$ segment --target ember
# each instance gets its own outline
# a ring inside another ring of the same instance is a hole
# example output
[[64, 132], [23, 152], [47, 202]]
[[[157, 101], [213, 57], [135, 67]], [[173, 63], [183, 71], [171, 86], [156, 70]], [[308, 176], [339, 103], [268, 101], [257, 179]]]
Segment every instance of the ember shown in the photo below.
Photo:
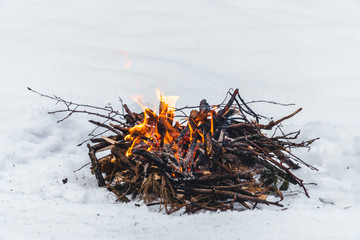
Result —
[[[291, 172], [302, 164], [314, 170], [318, 170], [307, 164], [290, 152], [291, 148], [308, 147], [315, 139], [298, 143], [294, 142], [300, 131], [286, 134], [281, 131], [282, 135], [268, 137], [265, 132], [274, 128], [279, 128], [282, 122], [298, 113], [301, 109], [279, 120], [263, 124], [258, 121], [263, 117], [255, 113], [241, 97], [237, 89], [230, 93], [226, 104], [209, 105], [205, 99], [201, 101], [197, 109], [188, 107], [175, 110], [175, 103], [178, 97], [165, 97], [159, 94], [160, 103], [158, 114], [143, 106], [143, 113], [138, 114], [133, 112], [123, 103], [123, 107], [126, 112], [122, 114], [110, 108], [100, 108], [68, 102], [58, 97], [45, 96], [64, 103], [67, 109], [56, 111], [50, 113], [68, 112], [67, 116], [60, 121], [64, 120], [74, 113], [85, 113], [105, 119], [105, 123], [91, 120], [89, 122], [116, 134], [111, 136], [90, 139], [95, 145], [88, 145], [93, 172], [100, 186], [105, 186], [117, 195], [120, 201], [130, 202], [130, 198], [143, 200], [148, 205], [158, 205], [169, 214], [181, 209], [191, 213], [202, 209], [214, 211], [221, 210], [253, 208], [259, 203], [270, 205], [283, 206], [279, 203], [283, 198], [282, 190], [287, 190], [289, 183], [296, 184], [303, 188], [305, 194], [309, 196], [302, 180]], [[107, 115], [88, 111], [88, 107], [107, 112]], [[277, 196], [277, 201], [267, 201], [267, 195]], [[109, 154], [98, 159], [97, 154], [109, 150]], [[186, 118], [182, 125], [175, 119]], [[189, 115], [183, 112], [192, 109]], [[177, 112], [182, 116], [176, 116]]]

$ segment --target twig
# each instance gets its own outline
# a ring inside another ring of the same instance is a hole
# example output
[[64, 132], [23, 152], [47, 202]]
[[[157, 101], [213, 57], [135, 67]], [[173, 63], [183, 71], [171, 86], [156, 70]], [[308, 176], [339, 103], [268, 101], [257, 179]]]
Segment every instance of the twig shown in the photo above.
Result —
[[87, 166], [91, 164], [91, 162], [87, 163], [78, 169], [73, 171], [73, 173], [80, 171], [82, 169]]

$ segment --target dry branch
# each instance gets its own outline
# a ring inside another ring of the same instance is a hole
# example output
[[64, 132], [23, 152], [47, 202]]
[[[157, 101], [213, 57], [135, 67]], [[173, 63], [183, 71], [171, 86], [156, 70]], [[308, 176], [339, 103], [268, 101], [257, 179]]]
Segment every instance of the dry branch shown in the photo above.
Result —
[[[266, 123], [260, 123], [262, 116], [253, 111], [245, 101], [241, 97], [238, 89], [228, 93], [229, 99], [218, 105], [211, 106], [203, 99], [197, 107], [171, 108], [165, 101], [161, 101], [159, 115], [148, 109], [139, 114], [131, 111], [126, 104], [123, 104], [123, 115], [111, 108], [104, 108], [74, 103], [55, 96], [44, 95], [29, 88], [32, 92], [64, 104], [64, 108], [49, 113], [67, 113], [65, 117], [58, 121], [63, 121], [75, 113], [83, 113], [102, 118], [103, 122], [88, 120], [99, 128], [116, 134], [108, 137], [96, 135], [90, 139], [94, 145], [88, 144], [91, 167], [99, 186], [105, 186], [119, 197], [120, 201], [128, 202], [130, 198], [143, 200], [149, 205], [157, 205], [168, 214], [183, 209], [187, 212], [195, 212], [202, 209], [213, 211], [235, 209], [240, 210], [254, 207], [259, 204], [282, 206], [279, 202], [284, 198], [280, 190], [286, 190], [289, 183], [296, 184], [303, 188], [305, 194], [309, 196], [302, 180], [292, 172], [302, 164], [314, 170], [318, 170], [291, 153], [291, 148], [309, 147], [316, 139], [300, 142], [294, 142], [301, 131], [286, 134], [281, 131], [280, 124], [300, 112], [301, 108], [279, 120]], [[267, 137], [263, 130], [272, 130], [275, 126], [274, 135], [279, 128], [282, 135]], [[180, 124], [177, 120], [176, 112], [187, 118], [186, 124]], [[96, 154], [110, 149], [110, 154], [98, 160]], [[277, 196], [279, 201], [269, 201], [265, 198], [271, 194]], [[274, 102], [264, 101], [269, 103], [278, 104]], [[93, 112], [89, 108], [100, 112]], [[185, 112], [191, 110], [189, 115]]]

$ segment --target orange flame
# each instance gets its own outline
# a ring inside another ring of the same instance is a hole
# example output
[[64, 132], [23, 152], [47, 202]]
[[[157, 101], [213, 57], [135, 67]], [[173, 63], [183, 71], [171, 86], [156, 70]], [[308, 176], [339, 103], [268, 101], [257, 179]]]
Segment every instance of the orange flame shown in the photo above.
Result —
[[213, 118], [213, 114], [214, 113], [210, 112], [209, 113], [208, 119], [210, 119], [210, 130], [212, 136], [214, 133], [214, 127]]
[[144, 111], [144, 117], [143, 122], [133, 127], [129, 130], [129, 134], [125, 138], [126, 141], [133, 141], [131, 146], [126, 153], [126, 156], [130, 156], [132, 153], [132, 149], [137, 145], [142, 145], [142, 147], [147, 147], [147, 150], [150, 151], [159, 147], [165, 143], [171, 143], [179, 136], [179, 132], [173, 127], [173, 120], [175, 112], [175, 102], [180, 97], [176, 96], [172, 96], [166, 97], [162, 94], [160, 94], [160, 90], [157, 90], [157, 95], [160, 100], [159, 115], [156, 115], [153, 111], [148, 108], [143, 106], [141, 102], [138, 98], [133, 97], [133, 100], [139, 104]]
[[143, 101], [143, 97], [140, 95], [135, 95], [131, 96], [132, 100], [136, 102], [141, 108], [144, 112], [145, 111], [145, 107], [142, 103]]
[[[142, 100], [139, 96], [133, 98], [133, 100], [139, 104], [144, 111], [144, 117], [141, 123], [138, 124], [129, 129], [129, 133], [124, 139], [132, 144], [126, 153], [126, 156], [131, 157], [133, 149], [142, 149], [149, 151], [156, 152], [164, 147], [166, 151], [170, 151], [177, 160], [180, 165], [173, 167], [183, 171], [189, 171], [193, 166], [194, 157], [196, 156], [200, 145], [205, 143], [206, 139], [208, 140], [208, 134], [214, 135], [214, 119], [213, 119], [217, 112], [216, 108], [197, 111], [198, 110], [192, 110], [188, 119], [187, 125], [183, 126], [176, 121], [174, 121], [175, 113], [175, 104], [179, 97], [177, 96], [165, 96], [157, 89], [156, 94], [160, 102], [158, 110], [158, 115], [147, 107], [143, 107]], [[179, 137], [181, 133], [181, 139]]]

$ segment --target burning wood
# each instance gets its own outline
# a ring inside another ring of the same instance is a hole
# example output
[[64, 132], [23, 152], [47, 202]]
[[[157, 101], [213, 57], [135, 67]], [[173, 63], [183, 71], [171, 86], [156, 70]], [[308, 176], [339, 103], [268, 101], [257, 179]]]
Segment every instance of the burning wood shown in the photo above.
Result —
[[[298, 143], [294, 142], [300, 132], [268, 137], [265, 132], [279, 126], [281, 122], [296, 115], [301, 109], [277, 121], [271, 121], [267, 124], [260, 124], [261, 116], [253, 112], [240, 96], [237, 89], [230, 94], [230, 98], [226, 104], [209, 105], [205, 99], [200, 102], [198, 109], [193, 109], [188, 116], [183, 112], [190, 108], [175, 109], [176, 98], [160, 96], [160, 104], [158, 114], [148, 108], [144, 108], [144, 112], [140, 114], [134, 113], [123, 103], [123, 114], [110, 108], [100, 108], [68, 102], [58, 97], [53, 97], [41, 94], [29, 89], [38, 94], [65, 103], [66, 109], [50, 113], [68, 112], [67, 116], [60, 121], [64, 120], [74, 113], [86, 113], [105, 119], [105, 122], [89, 121], [98, 127], [114, 133], [115, 135], [99, 138], [95, 135], [91, 140], [93, 145], [88, 144], [91, 169], [97, 180], [99, 186], [105, 186], [117, 195], [119, 200], [129, 202], [129, 198], [142, 200], [149, 205], [159, 204], [168, 214], [183, 208], [188, 212], [195, 212], [202, 209], [214, 211], [244, 208], [250, 208], [259, 203], [270, 205], [283, 206], [279, 203], [283, 198], [281, 191], [288, 188], [289, 183], [296, 184], [303, 188], [305, 194], [309, 196], [302, 180], [295, 176], [292, 171], [302, 164], [314, 170], [318, 170], [307, 164], [290, 152], [291, 148], [308, 147], [315, 139]], [[179, 124], [176, 112], [182, 112], [186, 118], [186, 124]], [[98, 160], [97, 154], [107, 150], [111, 152]], [[268, 201], [267, 196], [271, 194], [277, 196], [278, 201]], [[88, 108], [106, 112], [107, 114], [91, 112]]]

